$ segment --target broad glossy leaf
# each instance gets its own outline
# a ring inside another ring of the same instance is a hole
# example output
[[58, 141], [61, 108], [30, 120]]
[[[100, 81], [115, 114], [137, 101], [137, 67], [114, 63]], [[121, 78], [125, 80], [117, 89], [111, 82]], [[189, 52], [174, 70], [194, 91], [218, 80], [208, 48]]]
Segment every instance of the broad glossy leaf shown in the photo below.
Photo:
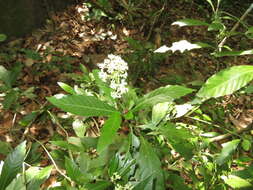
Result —
[[153, 124], [157, 124], [165, 117], [169, 107], [169, 103], [167, 102], [163, 102], [165, 103], [159, 103], [154, 106], [153, 105], [152, 114], [152, 122]]
[[240, 66], [234, 66], [227, 69], [221, 71], [209, 78], [196, 95], [196, 96], [204, 99], [208, 99], [212, 97], [218, 97], [226, 95], [231, 94], [237, 90], [238, 90], [243, 87], [249, 82], [253, 79], [253, 66], [247, 65], [244, 65]]
[[108, 146], [113, 142], [117, 134], [118, 129], [120, 128], [121, 122], [121, 117], [119, 113], [116, 113], [112, 115], [111, 116], [105, 123], [101, 130], [101, 134], [98, 141], [97, 151], [100, 152], [101, 152]]
[[253, 54], [253, 49], [251, 49], [249, 50], [235, 51], [228, 51], [218, 52], [213, 55], [217, 57], [232, 56], [238, 56], [245, 55], [249, 55]]
[[152, 184], [153, 182], [153, 176], [151, 175], [145, 179], [141, 181], [136, 184], [135, 185], [133, 189], [134, 190], [139, 190], [143, 189], [144, 190], [149, 188], [149, 184]]
[[26, 189], [26, 185], [24, 179], [24, 177], [22, 176], [20, 176], [18, 177], [13, 180], [12, 181], [6, 188], [5, 190], [28, 190]]
[[192, 134], [186, 129], [184, 128], [180, 128], [171, 123], [168, 124], [159, 128], [159, 130], [163, 136], [164, 135], [168, 140], [168, 141], [175, 150], [177, 152], [181, 155], [187, 159], [191, 159], [193, 155], [194, 147], [192, 143], [191, 142], [191, 138], [193, 138]]
[[50, 175], [53, 167], [51, 166], [49, 166], [44, 168], [40, 170], [39, 170], [35, 173], [32, 174], [32, 177], [27, 187], [27, 190], [38, 190], [40, 189], [40, 185], [43, 184]]
[[215, 160], [215, 162], [219, 165], [221, 165], [227, 162], [231, 157], [233, 153], [236, 149], [239, 143], [240, 143], [240, 139], [235, 139], [237, 140], [233, 140], [226, 143], [222, 144], [223, 147], [221, 152]]
[[157, 190], [163, 190], [165, 189], [164, 180], [163, 170], [161, 168], [161, 163], [159, 158], [152, 147], [152, 145], [147, 142], [144, 138], [141, 138], [141, 143], [139, 155], [137, 159], [136, 159], [139, 165], [140, 172], [141, 176], [141, 179], [139, 180], [144, 180], [152, 176], [153, 179], [150, 179], [149, 182], [146, 187], [145, 190], [151, 190], [153, 189], [152, 187]]
[[22, 142], [21, 144], [16, 147], [12, 153], [8, 154], [7, 158], [5, 159], [1, 174], [0, 179], [0, 189], [5, 189], [22, 169], [22, 165], [25, 157], [26, 151], [26, 142]]
[[177, 25], [181, 27], [184, 26], [209, 26], [209, 24], [205, 22], [199, 20], [193, 19], [181, 19], [183, 20], [179, 20], [177, 21], [172, 23], [172, 25]]
[[117, 111], [111, 106], [95, 97], [91, 96], [75, 95], [69, 95], [58, 98], [56, 97], [51, 97], [47, 98], [49, 102], [50, 102], [57, 107], [58, 107], [64, 111], [74, 114], [82, 116], [108, 116], [113, 114]]
[[[253, 178], [253, 166], [251, 163], [251, 165], [241, 170], [236, 170], [231, 173], [231, 175], [237, 176], [241, 178], [246, 180], [250, 180], [250, 182]], [[250, 162], [252, 161], [252, 158], [247, 159], [249, 160], [244, 160]]]
[[162, 87], [150, 92], [144, 96], [145, 97], [139, 99], [136, 105], [133, 109], [132, 112], [137, 111], [146, 107], [152, 106], [157, 104], [160, 103], [166, 102], [170, 102], [181, 97], [186, 95], [194, 91], [193, 89], [187, 88], [182, 86], [174, 85], [167, 85], [169, 86]]
[[229, 177], [224, 177], [224, 182], [231, 187], [237, 189], [246, 189], [244, 190], [248, 189], [249, 190], [253, 188], [253, 185], [248, 181], [237, 176], [231, 175], [227, 176]]

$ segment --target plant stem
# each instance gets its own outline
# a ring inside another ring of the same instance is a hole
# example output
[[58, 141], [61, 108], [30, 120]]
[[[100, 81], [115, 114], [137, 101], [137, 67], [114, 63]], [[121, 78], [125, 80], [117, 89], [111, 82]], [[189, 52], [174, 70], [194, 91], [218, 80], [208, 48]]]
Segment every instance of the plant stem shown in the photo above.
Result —
[[[212, 138], [211, 137], [210, 142], [216, 142], [222, 140], [223, 140], [232, 136], [234, 134], [228, 133], [226, 134], [220, 135]], [[243, 128], [241, 129], [236, 131], [237, 136], [238, 135], [244, 132], [246, 132], [252, 130], [253, 126], [253, 122], [246, 127], [247, 128]]]
[[[240, 23], [240, 21], [241, 23], [253, 8], [253, 2], [241, 17], [236, 23], [231, 30], [230, 33], [234, 32], [238, 27]], [[226, 38], [225, 36], [221, 42], [220, 42], [218, 46], [220, 52], [221, 50], [221, 49], [224, 45], [228, 37], [227, 35]]]
[[73, 184], [72, 180], [61, 171], [58, 167], [56, 163], [47, 149], [40, 141], [33, 137], [29, 135], [29, 137], [33, 139], [34, 140], [39, 143], [46, 153], [51, 161], [55, 168], [58, 172], [59, 174], [63, 176], [66, 180], [70, 182], [70, 184]]

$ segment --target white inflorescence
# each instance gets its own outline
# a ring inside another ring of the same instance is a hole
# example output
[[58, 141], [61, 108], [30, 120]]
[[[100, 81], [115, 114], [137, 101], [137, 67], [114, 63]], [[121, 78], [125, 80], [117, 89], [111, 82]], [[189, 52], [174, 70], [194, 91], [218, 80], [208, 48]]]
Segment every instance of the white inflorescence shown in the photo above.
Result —
[[125, 93], [128, 91], [126, 79], [127, 79], [127, 76], [128, 64], [119, 56], [111, 54], [110, 53], [106, 59], [105, 59], [103, 63], [98, 64], [98, 66], [100, 69], [99, 76], [104, 82], [108, 82], [113, 90], [111, 93], [111, 95], [114, 99], [119, 98]]

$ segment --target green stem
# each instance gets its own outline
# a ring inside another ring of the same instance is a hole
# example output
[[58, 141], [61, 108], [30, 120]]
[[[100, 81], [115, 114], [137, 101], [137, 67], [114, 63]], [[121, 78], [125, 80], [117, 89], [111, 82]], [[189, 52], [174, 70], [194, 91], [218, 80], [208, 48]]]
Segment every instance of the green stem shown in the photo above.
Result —
[[[243, 21], [253, 8], [253, 2], [241, 17], [236, 23], [231, 30], [230, 33], [234, 32], [238, 27], [240, 23], [241, 22]], [[220, 52], [221, 50], [221, 49], [224, 45], [229, 36], [226, 36], [220, 43], [218, 46], [219, 50]]]

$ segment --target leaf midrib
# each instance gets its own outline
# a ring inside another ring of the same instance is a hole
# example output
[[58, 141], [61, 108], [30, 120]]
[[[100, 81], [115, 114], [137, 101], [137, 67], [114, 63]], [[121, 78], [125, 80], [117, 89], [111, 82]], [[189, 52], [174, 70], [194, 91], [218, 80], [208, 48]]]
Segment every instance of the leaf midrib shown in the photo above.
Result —
[[100, 111], [105, 111], [113, 113], [117, 111], [113, 110], [105, 109], [100, 108], [87, 106], [83, 105], [76, 105], [75, 103], [75, 105], [67, 103], [59, 103], [59, 105], [71, 106], [72, 108], [73, 106], [76, 107], [83, 108], [95, 110]]

